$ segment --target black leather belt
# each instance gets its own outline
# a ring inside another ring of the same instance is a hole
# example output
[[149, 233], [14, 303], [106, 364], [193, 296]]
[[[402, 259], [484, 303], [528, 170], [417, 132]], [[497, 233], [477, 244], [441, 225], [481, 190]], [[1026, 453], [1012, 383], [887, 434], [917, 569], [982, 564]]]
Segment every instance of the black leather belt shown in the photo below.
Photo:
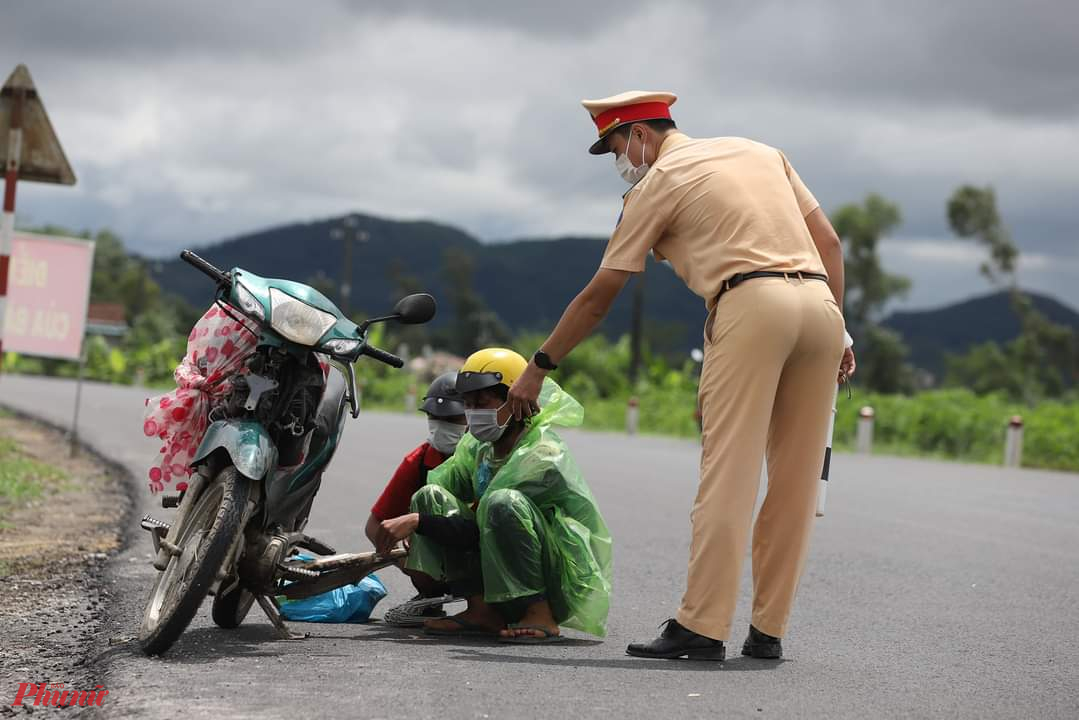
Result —
[[809, 279], [827, 281], [827, 276], [822, 274], [797, 271], [793, 272], [763, 271], [754, 271], [752, 272], [735, 274], [723, 282], [720, 290], [716, 297], [717, 301], [725, 292], [748, 280], [759, 278], [771, 277]]

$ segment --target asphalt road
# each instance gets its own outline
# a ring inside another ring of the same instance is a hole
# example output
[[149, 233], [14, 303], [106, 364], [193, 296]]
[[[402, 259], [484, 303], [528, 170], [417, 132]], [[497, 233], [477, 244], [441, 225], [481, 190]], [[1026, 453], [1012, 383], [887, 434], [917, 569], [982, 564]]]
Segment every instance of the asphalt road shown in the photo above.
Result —
[[[626, 643], [653, 637], [660, 622], [674, 613], [684, 584], [688, 544], [688, 513], [695, 490], [696, 445], [691, 442], [568, 431], [566, 436], [597, 497], [615, 538], [615, 590], [608, 637], [600, 641], [573, 632], [574, 642], [558, 646], [522, 647], [483, 642], [432, 639], [380, 625], [296, 625], [313, 636], [303, 641], [277, 641], [256, 607], [242, 629], [222, 632], [211, 624], [207, 606], [165, 659], [146, 659], [129, 639], [134, 637], [151, 577], [148, 536], [135, 530], [126, 550], [111, 562], [112, 618], [108, 636], [97, 639], [110, 692], [103, 713], [111, 717], [391, 718], [916, 717], [1079, 717], [1079, 475], [911, 460], [838, 456], [834, 462], [827, 516], [819, 521], [782, 661], [743, 660], [736, 651], [749, 618], [747, 563], [733, 656], [723, 664], [639, 660], [623, 655]], [[346, 550], [364, 550], [362, 528], [370, 503], [402, 455], [422, 439], [426, 424], [417, 416], [366, 414], [351, 423], [315, 507], [308, 531]], [[157, 447], [140, 435], [143, 391], [87, 384], [80, 433], [90, 445], [142, 477]], [[0, 402], [61, 424], [70, 421], [73, 384], [8, 376], [0, 379]], [[396, 571], [380, 573], [392, 592], [374, 614], [409, 596], [409, 586]], [[168, 517], [140, 490], [138, 511]]]

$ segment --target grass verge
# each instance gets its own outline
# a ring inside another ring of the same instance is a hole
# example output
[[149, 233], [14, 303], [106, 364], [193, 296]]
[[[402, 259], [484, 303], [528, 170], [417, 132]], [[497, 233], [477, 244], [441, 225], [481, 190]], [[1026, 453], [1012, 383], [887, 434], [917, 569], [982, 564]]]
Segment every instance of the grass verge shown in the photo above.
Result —
[[67, 480], [66, 473], [59, 469], [33, 459], [21, 452], [15, 441], [10, 438], [0, 436], [0, 510], [6, 506], [21, 504], [41, 496], [45, 490]]

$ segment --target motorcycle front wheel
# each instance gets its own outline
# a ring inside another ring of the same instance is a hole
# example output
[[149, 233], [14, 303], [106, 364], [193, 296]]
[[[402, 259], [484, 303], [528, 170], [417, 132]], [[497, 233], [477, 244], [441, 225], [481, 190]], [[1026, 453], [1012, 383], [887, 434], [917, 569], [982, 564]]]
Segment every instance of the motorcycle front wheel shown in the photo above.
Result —
[[165, 570], [157, 574], [145, 609], [138, 641], [147, 655], [162, 654], [171, 647], [190, 623], [219, 573], [240, 526], [246, 497], [246, 480], [232, 466], [222, 469], [213, 482], [208, 484], [197, 499], [175, 543], [180, 553], [171, 557]]

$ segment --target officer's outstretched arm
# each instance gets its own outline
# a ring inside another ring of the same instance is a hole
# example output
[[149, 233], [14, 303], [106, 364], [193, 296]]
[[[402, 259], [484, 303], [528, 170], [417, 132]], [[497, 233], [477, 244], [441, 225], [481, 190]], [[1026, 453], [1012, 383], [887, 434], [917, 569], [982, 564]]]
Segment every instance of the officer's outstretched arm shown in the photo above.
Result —
[[[625, 271], [600, 268], [586, 287], [571, 301], [553, 332], [541, 348], [556, 364], [581, 342], [588, 337], [607, 314], [619, 293], [624, 287], [632, 273]], [[508, 401], [512, 415], [518, 419], [532, 415], [537, 409], [535, 405], [546, 373], [532, 361], [510, 389]]]
[[627, 283], [632, 273], [624, 271], [600, 268], [588, 284], [567, 307], [561, 319], [548, 339], [541, 348], [557, 363], [592, 333], [598, 324], [605, 318], [618, 295]]

